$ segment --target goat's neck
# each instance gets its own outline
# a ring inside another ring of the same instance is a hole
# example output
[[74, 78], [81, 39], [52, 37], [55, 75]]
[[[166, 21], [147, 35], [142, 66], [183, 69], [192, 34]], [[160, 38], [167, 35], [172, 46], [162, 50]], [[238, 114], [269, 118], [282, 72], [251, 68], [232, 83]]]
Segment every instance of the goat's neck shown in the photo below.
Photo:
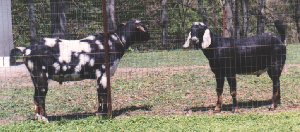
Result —
[[116, 55], [116, 58], [122, 58], [122, 57], [125, 53], [125, 52], [133, 42], [131, 40], [129, 36], [132, 36], [127, 34], [126, 35], [125, 30], [121, 29], [122, 30], [117, 30], [116, 33], [110, 34], [110, 39], [113, 40], [113, 47], [110, 48], [112, 48], [111, 51], [114, 52], [119, 53], [114, 55]]
[[126, 50], [130, 47], [129, 46], [133, 44], [132, 37], [131, 38], [132, 34], [131, 33], [127, 34], [126, 32], [125, 34], [125, 30], [120, 30], [122, 31], [117, 31], [117, 33], [116, 33], [118, 36], [120, 40], [124, 47], [124, 50]]

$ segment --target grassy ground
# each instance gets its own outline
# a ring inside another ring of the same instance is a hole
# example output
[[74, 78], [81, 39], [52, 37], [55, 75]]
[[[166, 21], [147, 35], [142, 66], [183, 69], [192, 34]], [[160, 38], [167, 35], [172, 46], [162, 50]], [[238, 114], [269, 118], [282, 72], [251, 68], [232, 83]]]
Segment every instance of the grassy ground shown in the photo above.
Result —
[[[272, 128], [273, 126], [281, 130], [300, 130], [295, 125], [300, 122], [298, 112], [284, 112], [288, 111], [299, 111], [300, 99], [300, 56], [300, 46], [296, 45], [288, 45], [287, 64], [284, 70], [281, 78], [282, 90], [282, 105], [274, 112], [268, 111], [268, 106], [271, 98], [272, 82], [265, 73], [261, 77], [240, 75], [238, 77], [238, 98], [240, 110], [240, 114], [231, 114], [231, 99], [227, 83], [225, 83], [223, 112], [219, 115], [209, 116], [213, 115], [212, 110], [216, 100], [215, 85], [215, 81], [212, 73], [207, 65], [207, 61], [202, 52], [193, 50], [185, 51], [180, 50], [174, 51], [167, 51], [144, 53], [138, 53], [132, 52], [125, 55], [116, 74], [113, 78], [112, 82], [113, 96], [113, 112], [115, 119], [111, 120], [99, 120], [94, 117], [90, 117], [96, 109], [96, 86], [94, 80], [88, 80], [77, 82], [68, 82], [63, 85], [50, 81], [46, 105], [49, 118], [53, 122], [48, 125], [40, 124], [29, 120], [33, 114], [33, 106], [32, 99], [33, 91], [32, 84], [28, 75], [19, 74], [17, 78], [10, 78], [8, 74], [6, 78], [0, 80], [0, 124], [5, 125], [3, 129], [14, 130], [21, 130], [37, 129], [43, 127], [50, 130], [57, 130], [62, 129], [73, 130], [78, 128], [80, 130], [98, 129], [107, 130], [130, 130], [169, 130], [177, 128], [180, 130], [191, 130], [195, 129], [214, 130], [248, 130], [277, 130]], [[240, 127], [234, 125], [235, 122], [243, 126]], [[173, 125], [178, 121], [180, 125]], [[257, 125], [262, 125], [259, 127], [252, 127]], [[286, 123], [291, 125], [284, 126]], [[20, 121], [21, 123], [13, 124]]]
[[151, 116], [140, 116], [129, 118], [106, 120], [101, 119], [94, 117], [89, 117], [85, 119], [79, 120], [75, 120], [69, 121], [65, 120], [54, 122], [49, 124], [39, 123], [35, 121], [28, 121], [14, 124], [7, 126], [0, 127], [0, 131], [276, 131], [280, 132], [285, 131], [300, 131], [300, 112], [286, 112], [288, 113], [261, 115], [263, 114], [233, 115], [197, 116], [173, 116], [169, 117]]

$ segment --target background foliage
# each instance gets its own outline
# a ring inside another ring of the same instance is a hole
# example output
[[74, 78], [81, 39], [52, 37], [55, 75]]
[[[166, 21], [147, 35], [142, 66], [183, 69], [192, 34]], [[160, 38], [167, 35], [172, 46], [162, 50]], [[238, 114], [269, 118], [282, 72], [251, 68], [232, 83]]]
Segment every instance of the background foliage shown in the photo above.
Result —
[[[115, 9], [117, 23], [125, 22], [133, 18], [137, 18], [145, 21], [148, 25], [151, 32], [151, 41], [145, 44], [132, 47], [135, 49], [141, 50], [172, 49], [181, 48], [192, 22], [197, 21], [203, 21], [203, 15], [199, 11], [200, 8], [207, 10], [208, 24], [216, 34], [221, 34], [222, 28], [222, 3], [218, 0], [168, 0], [167, 7], [169, 21], [168, 26], [168, 45], [161, 45], [161, 2], [157, 0], [116, 0]], [[79, 39], [90, 34], [101, 32], [102, 26], [101, 1], [97, 0], [86, 0], [83, 2], [79, 0], [66, 0], [67, 10], [66, 14], [67, 20], [67, 29], [68, 35], [67, 39]], [[288, 33], [288, 43], [294, 43], [298, 42], [297, 37], [297, 32], [295, 27], [294, 16], [295, 2], [291, 0], [266, 0], [266, 8], [265, 12], [266, 22], [266, 32], [275, 32], [273, 24], [274, 18], [283, 17], [289, 28]], [[12, 0], [13, 22], [14, 44], [17, 46], [29, 45], [29, 40], [28, 3], [23, 0]], [[51, 27], [50, 24], [50, 0], [33, 0], [34, 4], [37, 23], [37, 33], [39, 38], [43, 37], [50, 36]], [[249, 0], [249, 29], [248, 36], [256, 34], [256, 20], [258, 4], [258, 0]], [[240, 10], [240, 22], [243, 17]], [[202, 1], [202, 7], [198, 6], [200, 1]]]

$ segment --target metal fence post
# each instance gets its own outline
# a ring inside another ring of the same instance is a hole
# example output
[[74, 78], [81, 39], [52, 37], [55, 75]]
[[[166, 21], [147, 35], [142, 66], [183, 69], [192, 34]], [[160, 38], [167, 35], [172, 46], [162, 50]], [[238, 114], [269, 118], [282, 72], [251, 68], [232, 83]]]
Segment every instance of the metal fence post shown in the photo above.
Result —
[[107, 79], [107, 102], [108, 112], [107, 114], [111, 119], [112, 115], [112, 106], [111, 93], [110, 76], [110, 55], [109, 51], [108, 36], [108, 23], [106, 7], [106, 0], [102, 0], [102, 12], [103, 24], [104, 38], [105, 54], [105, 67]]

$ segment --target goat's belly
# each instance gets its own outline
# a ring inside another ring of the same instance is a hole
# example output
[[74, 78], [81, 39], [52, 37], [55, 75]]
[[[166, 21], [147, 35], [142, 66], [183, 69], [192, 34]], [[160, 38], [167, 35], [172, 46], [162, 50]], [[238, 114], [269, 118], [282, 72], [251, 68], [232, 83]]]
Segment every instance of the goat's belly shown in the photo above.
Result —
[[268, 70], [268, 68], [261, 69], [257, 70], [251, 69], [247, 68], [249, 69], [244, 69], [236, 72], [239, 74], [246, 75], [255, 75], [259, 76]]
[[51, 79], [58, 82], [74, 81], [80, 81], [86, 79], [95, 79], [95, 76], [90, 74], [85, 74], [83, 77], [81, 74], [75, 73], [73, 73], [71, 74], [55, 75], [51, 76], [53, 77], [49, 79]]

